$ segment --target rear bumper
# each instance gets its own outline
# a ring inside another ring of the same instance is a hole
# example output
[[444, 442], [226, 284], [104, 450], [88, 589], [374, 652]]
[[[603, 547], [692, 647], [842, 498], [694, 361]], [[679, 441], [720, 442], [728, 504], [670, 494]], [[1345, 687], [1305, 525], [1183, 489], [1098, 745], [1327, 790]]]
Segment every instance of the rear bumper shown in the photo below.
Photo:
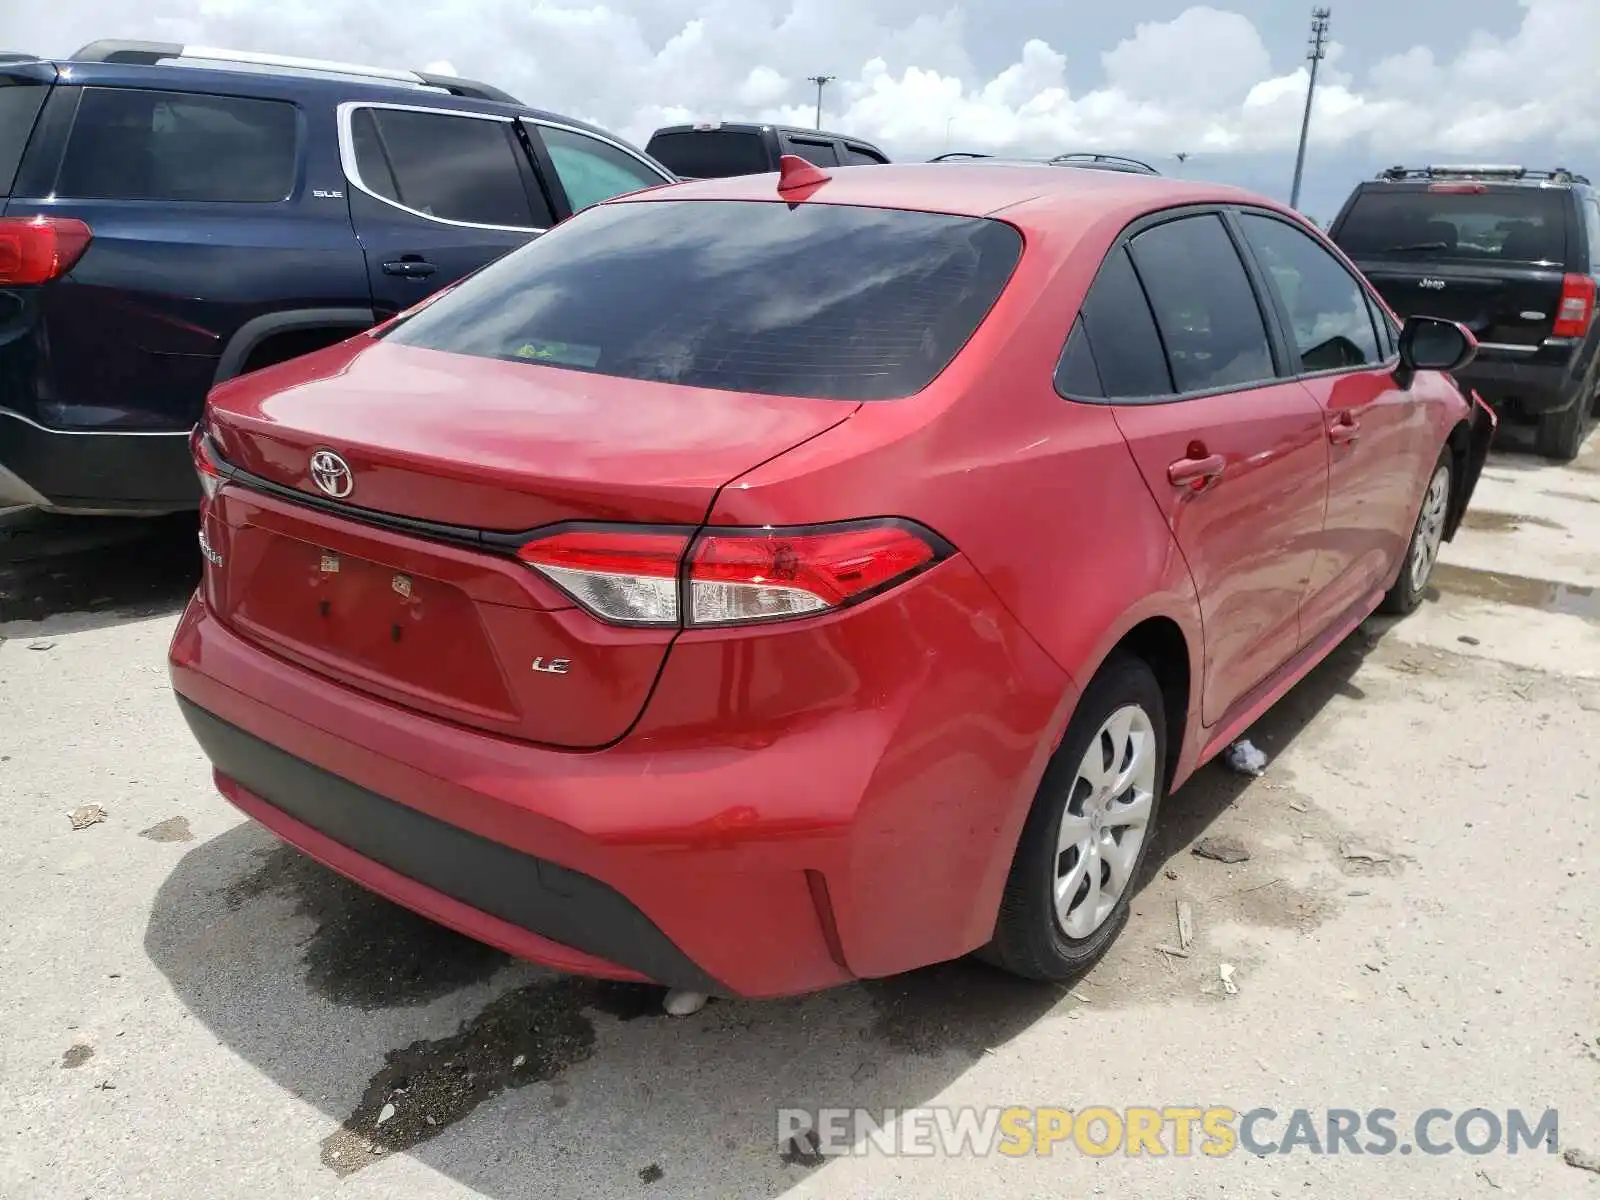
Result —
[[1535, 415], [1562, 410], [1577, 401], [1578, 393], [1574, 371], [1575, 346], [1546, 346], [1527, 354], [1496, 350], [1492, 347], [1482, 347], [1473, 361], [1456, 376], [1475, 389], [1491, 404], [1500, 405], [1513, 400], [1524, 414]]
[[153, 515], [197, 508], [200, 492], [189, 455], [187, 432], [154, 433], [62, 431], [49, 429], [13, 413], [0, 411], [0, 507], [15, 503], [69, 513]]
[[[604, 751], [561, 751], [477, 732], [370, 697], [284, 661], [231, 632], [196, 596], [181, 620], [170, 651], [173, 686], [227, 798], [285, 840], [388, 898], [516, 955], [574, 973], [641, 979], [748, 997], [795, 994], [956, 957], [988, 941], [1021, 823], [1076, 694], [1063, 674], [1020, 629], [996, 624], [987, 585], [958, 557], [903, 590], [799, 633], [693, 642], [686, 634], [668, 657], [654, 702], [629, 737]], [[840, 672], [842, 704], [811, 693], [803, 710], [767, 719], [775, 666], [842, 650], [842, 627], [858, 622], [883, 659]]]

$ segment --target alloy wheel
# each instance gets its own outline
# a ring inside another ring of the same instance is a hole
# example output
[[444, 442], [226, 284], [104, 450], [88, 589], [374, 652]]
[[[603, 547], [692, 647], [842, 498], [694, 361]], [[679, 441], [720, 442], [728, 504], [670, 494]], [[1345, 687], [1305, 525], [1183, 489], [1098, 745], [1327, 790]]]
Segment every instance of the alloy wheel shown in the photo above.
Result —
[[1441, 465], [1433, 475], [1419, 515], [1410, 565], [1412, 591], [1420, 592], [1428, 581], [1441, 549], [1448, 507], [1450, 479], [1450, 469]]

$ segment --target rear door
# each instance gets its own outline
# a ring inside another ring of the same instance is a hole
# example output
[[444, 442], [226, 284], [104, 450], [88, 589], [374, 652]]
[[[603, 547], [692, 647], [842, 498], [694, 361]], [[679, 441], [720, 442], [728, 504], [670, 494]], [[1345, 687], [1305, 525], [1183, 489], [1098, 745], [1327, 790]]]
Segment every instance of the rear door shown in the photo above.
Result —
[[1398, 359], [1389, 352], [1389, 335], [1360, 281], [1315, 238], [1278, 214], [1245, 210], [1238, 224], [1292, 339], [1290, 367], [1323, 410], [1329, 457], [1328, 506], [1302, 614], [1301, 643], [1309, 643], [1382, 582], [1407, 546], [1415, 510], [1437, 452], [1426, 409], [1393, 378]]
[[1568, 255], [1570, 197], [1567, 189], [1452, 182], [1375, 184], [1362, 188], [1334, 228], [1333, 240], [1352, 258], [1399, 316], [1424, 315], [1443, 317], [1466, 324], [1487, 350], [1531, 353], [1551, 334], [1560, 299]]
[[380, 320], [405, 309], [535, 237], [554, 222], [553, 210], [512, 117], [399, 104], [362, 102], [340, 105], [341, 152], [350, 189], [350, 212], [365, 255], [374, 308]]
[[1327, 446], [1321, 408], [1302, 385], [1279, 377], [1277, 338], [1221, 214], [1201, 211], [1143, 226], [1107, 258], [1084, 304], [1079, 334], [1090, 346], [1100, 383], [1152, 495], [1164, 513], [1194, 578], [1204, 622], [1203, 720], [1213, 726], [1298, 649], [1300, 601], [1314, 564], [1327, 493]]

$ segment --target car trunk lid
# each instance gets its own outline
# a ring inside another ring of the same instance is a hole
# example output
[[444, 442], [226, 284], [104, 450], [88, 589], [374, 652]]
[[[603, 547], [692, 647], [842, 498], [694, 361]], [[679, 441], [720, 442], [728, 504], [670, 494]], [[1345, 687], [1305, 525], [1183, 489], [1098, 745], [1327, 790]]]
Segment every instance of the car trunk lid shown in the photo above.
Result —
[[[855, 404], [703, 390], [439, 352], [358, 338], [343, 346], [244, 377], [212, 394], [205, 431], [233, 477], [209, 504], [204, 526], [212, 559], [205, 584], [213, 610], [240, 635], [345, 685], [467, 725], [546, 744], [592, 749], [621, 737], [641, 713], [676, 630], [605, 625], [511, 555], [516, 537], [494, 537], [577, 520], [699, 526], [722, 484], [848, 418]], [[332, 489], [319, 488], [309, 468], [318, 450], [332, 451], [348, 471]]]

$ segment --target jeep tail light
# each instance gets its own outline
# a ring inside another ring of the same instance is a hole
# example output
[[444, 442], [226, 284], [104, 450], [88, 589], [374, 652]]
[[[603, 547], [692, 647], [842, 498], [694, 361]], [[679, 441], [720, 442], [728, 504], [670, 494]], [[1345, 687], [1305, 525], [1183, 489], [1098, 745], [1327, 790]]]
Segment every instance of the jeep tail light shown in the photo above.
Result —
[[1555, 337], [1582, 337], [1586, 335], [1595, 312], [1597, 284], [1595, 277], [1579, 274], [1568, 274], [1564, 277], [1562, 291], [1552, 332]]
[[69, 272], [81, 257], [93, 237], [90, 226], [77, 219], [41, 216], [0, 218], [0, 286], [36, 285], [49, 282]]
[[189, 441], [192, 458], [202, 491], [207, 500], [214, 497], [226, 478], [221, 469], [201, 426], [197, 424], [191, 432]]
[[561, 531], [522, 545], [516, 554], [594, 615], [613, 624], [704, 627], [783, 620], [828, 612], [856, 603], [911, 578], [953, 552], [940, 538], [907, 521], [884, 520], [799, 528], [714, 528], [695, 535], [689, 530], [591, 526]]

